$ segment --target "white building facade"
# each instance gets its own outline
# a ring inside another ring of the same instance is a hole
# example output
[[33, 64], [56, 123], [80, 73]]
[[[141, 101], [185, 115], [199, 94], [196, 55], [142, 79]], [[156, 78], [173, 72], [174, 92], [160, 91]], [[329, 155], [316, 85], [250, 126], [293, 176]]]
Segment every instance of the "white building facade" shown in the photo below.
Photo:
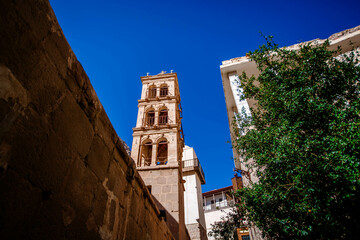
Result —
[[[234, 199], [227, 193], [233, 190], [233, 186], [229, 186], [224, 188], [218, 189], [203, 193], [203, 202], [204, 202], [203, 206], [205, 214], [206, 223], [206, 227], [207, 235], [212, 230], [211, 225], [217, 222], [222, 221], [221, 218], [226, 216], [230, 212], [231, 208], [234, 204]], [[216, 239], [214, 237], [208, 235], [208, 240]]]
[[193, 148], [186, 145], [183, 150], [182, 165], [184, 185], [185, 190], [184, 195], [185, 223], [189, 233], [192, 240], [205, 240], [207, 239], [205, 218], [204, 214], [202, 196], [202, 192], [201, 185], [205, 183], [205, 176], [203, 171], [199, 160]]

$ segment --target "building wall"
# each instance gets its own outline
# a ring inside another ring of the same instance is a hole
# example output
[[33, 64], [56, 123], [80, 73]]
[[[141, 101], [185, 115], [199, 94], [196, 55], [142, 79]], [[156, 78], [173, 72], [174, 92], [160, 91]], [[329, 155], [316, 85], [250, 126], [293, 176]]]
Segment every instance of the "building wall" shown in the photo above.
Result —
[[123, 144], [113, 128], [87, 76], [67, 42], [48, 1], [42, 0], [32, 1], [2, 1], [0, 12], [0, 172], [0, 239], [165, 239], [174, 239], [146, 187], [135, 168], [133, 160], [129, 157]]
[[[227, 215], [227, 213], [229, 213], [231, 208], [229, 207], [221, 209], [220, 209], [213, 211], [205, 211], [206, 225], [207, 235], [211, 230], [212, 229], [211, 224], [213, 224], [216, 222], [221, 221], [221, 217], [223, 217]], [[211, 240], [215, 239], [214, 237], [210, 237], [208, 234], [208, 239]]]
[[198, 171], [189, 165], [194, 164], [191, 160], [197, 159], [196, 153], [192, 147], [186, 146], [184, 148], [182, 161], [190, 161], [183, 170], [183, 178], [185, 181], [184, 185], [185, 189], [184, 195], [185, 211], [185, 223], [190, 235], [192, 239], [196, 240], [197, 239], [202, 240], [207, 239], [205, 218], [204, 214], [202, 196], [201, 182]]
[[178, 169], [174, 168], [175, 169], [167, 169], [169, 168], [164, 169], [158, 168], [160, 169], [155, 169], [147, 171], [141, 171], [141, 175], [147, 185], [151, 185], [151, 192], [154, 197], [170, 212], [177, 221], [179, 221], [179, 197], [180, 199], [179, 192], [179, 176]]
[[185, 173], [183, 177], [185, 181], [185, 192], [184, 196], [185, 202], [185, 223], [188, 224], [197, 223], [197, 219], [199, 219], [198, 202], [198, 195], [196, 187], [197, 186], [196, 175], [194, 174], [187, 174]]
[[184, 199], [185, 205], [185, 223], [190, 235], [192, 240], [201, 239], [207, 239], [205, 231], [206, 227], [204, 212], [202, 204], [202, 198], [201, 183], [199, 177], [194, 173], [187, 172], [183, 174], [183, 178], [185, 181], [184, 185], [185, 185]]

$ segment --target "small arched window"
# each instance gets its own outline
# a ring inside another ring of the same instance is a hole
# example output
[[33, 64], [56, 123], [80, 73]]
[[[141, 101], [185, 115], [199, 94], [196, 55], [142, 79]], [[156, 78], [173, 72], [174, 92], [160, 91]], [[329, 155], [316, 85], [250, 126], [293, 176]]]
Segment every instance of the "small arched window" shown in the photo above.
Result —
[[168, 86], [166, 85], [162, 85], [160, 88], [160, 97], [164, 97], [168, 95]]
[[159, 115], [159, 125], [166, 125], [168, 122], [168, 113], [167, 109], [162, 109], [164, 110], [160, 110]]
[[142, 145], [141, 154], [141, 162], [143, 165], [144, 166], [149, 166], [151, 165], [152, 153], [152, 143], [150, 140]]
[[158, 143], [157, 154], [156, 165], [166, 165], [168, 161], [168, 145], [166, 140], [163, 140]]
[[156, 98], [156, 87], [157, 86], [153, 85], [149, 87], [149, 91], [148, 96], [150, 98]]
[[151, 110], [147, 112], [146, 117], [146, 125], [149, 126], [153, 126], [155, 122], [155, 111], [153, 110]]

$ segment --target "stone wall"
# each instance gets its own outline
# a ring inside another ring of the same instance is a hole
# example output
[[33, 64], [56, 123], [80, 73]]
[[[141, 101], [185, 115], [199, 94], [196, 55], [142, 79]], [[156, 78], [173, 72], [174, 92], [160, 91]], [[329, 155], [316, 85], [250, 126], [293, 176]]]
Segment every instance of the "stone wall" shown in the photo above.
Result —
[[133, 162], [113, 128], [86, 74], [70, 48], [64, 36], [48, 1], [43, 0], [25, 1], [1, 1], [0, 18], [0, 210], [0, 239], [174, 239], [154, 201], [136, 170]]
[[189, 232], [190, 236], [191, 236], [191, 240], [207, 240], [207, 234], [206, 230], [201, 224], [197, 223], [192, 223], [194, 224], [186, 224], [186, 227]]
[[179, 220], [179, 177], [178, 168], [163, 168], [159, 167], [154, 167], [146, 171], [146, 170], [142, 169], [140, 173], [146, 184], [151, 185], [151, 193], [166, 209], [170, 209], [174, 212], [169, 211], [178, 222]]

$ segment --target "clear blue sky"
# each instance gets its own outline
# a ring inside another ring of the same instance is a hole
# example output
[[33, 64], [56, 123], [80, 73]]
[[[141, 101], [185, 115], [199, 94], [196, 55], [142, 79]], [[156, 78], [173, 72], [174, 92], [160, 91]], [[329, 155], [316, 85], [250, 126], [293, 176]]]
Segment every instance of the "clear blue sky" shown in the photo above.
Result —
[[360, 1], [325, 1], [321, 0], [303, 1], [230, 1], [222, 0], [186, 1], [135, 1], [49, 0], [69, 43], [88, 75], [118, 135], [131, 147], [132, 143], [132, 129], [135, 125], [137, 114], [137, 101], [140, 97], [141, 89], [140, 76], [145, 76], [148, 71], [153, 76], [163, 70], [170, 72], [172, 68], [178, 75], [183, 111], [183, 124], [186, 144], [194, 148], [204, 169], [207, 183], [203, 187], [203, 192], [231, 185], [230, 179], [233, 175], [232, 151], [229, 142], [230, 136], [220, 70], [221, 61], [245, 55], [248, 51], [256, 49], [263, 41], [260, 31], [266, 35], [273, 35], [276, 42], [283, 46], [319, 38], [326, 38], [334, 33], [360, 25]]

